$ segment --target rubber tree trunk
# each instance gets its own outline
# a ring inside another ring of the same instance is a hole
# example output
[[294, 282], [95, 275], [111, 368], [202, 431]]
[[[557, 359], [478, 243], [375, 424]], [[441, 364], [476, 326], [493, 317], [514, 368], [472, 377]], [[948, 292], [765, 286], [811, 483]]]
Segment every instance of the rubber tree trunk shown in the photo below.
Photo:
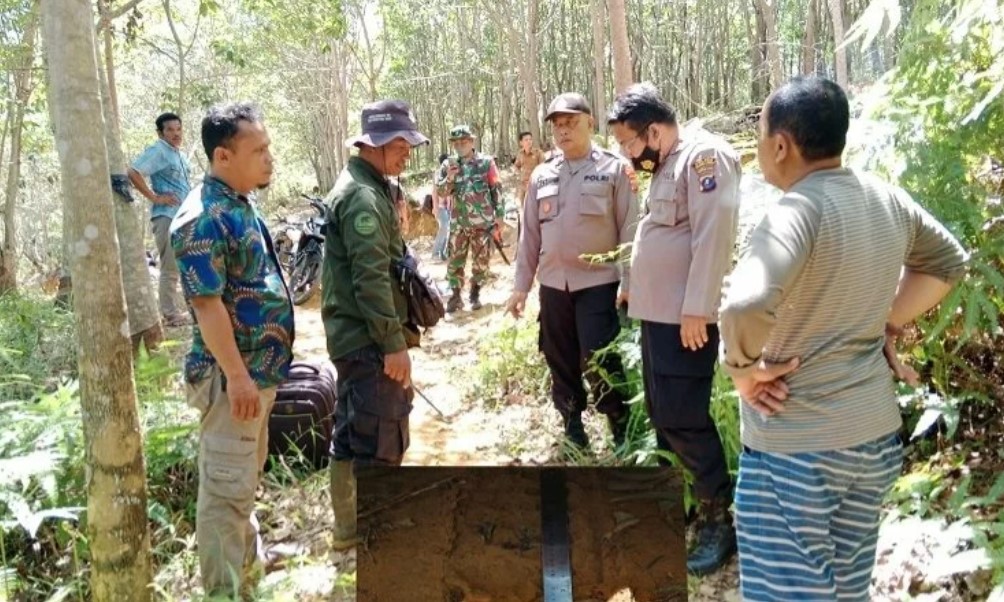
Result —
[[843, 13], [843, 0], [827, 0], [827, 4], [832, 21], [835, 49], [835, 65], [836, 83], [846, 90], [848, 85], [848, 60], [846, 47], [842, 47], [843, 42], [845, 35], [845, 31]]
[[802, 75], [813, 75], [815, 72], [816, 53], [815, 49], [817, 29], [817, 0], [809, 0], [807, 9], [805, 31], [803, 36], [801, 58], [801, 66], [800, 70]]
[[43, 0], [42, 5], [49, 72], [49, 99], [54, 119], [55, 139], [60, 161], [63, 204], [71, 274], [76, 284], [73, 301], [77, 339], [88, 498], [86, 523], [91, 557], [91, 592], [94, 602], [147, 602], [150, 598], [151, 570], [144, 457], [133, 375], [131, 347], [120, 266], [113, 195], [108, 175], [109, 167], [94, 38], [94, 17], [89, 0]]
[[11, 140], [10, 145], [10, 160], [6, 184], [6, 191], [4, 205], [4, 234], [0, 251], [0, 294], [17, 288], [18, 255], [17, 242], [17, 204], [20, 187], [21, 156], [22, 138], [25, 110], [30, 100], [34, 87], [34, 71], [32, 67], [35, 55], [35, 40], [38, 27], [38, 11], [36, 6], [29, 14], [20, 45], [14, 49], [14, 58], [16, 69], [14, 76], [14, 96], [9, 103]]
[[773, 90], [781, 85], [783, 75], [778, 40], [776, 0], [758, 0], [766, 31], [766, 54], [770, 89]]
[[611, 39], [613, 52], [614, 68], [615, 92], [619, 94], [632, 84], [633, 77], [627, 26], [625, 0], [609, 0], [609, 12], [611, 28]]
[[598, 131], [606, 141], [606, 110], [605, 106], [606, 90], [605, 70], [606, 64], [606, 32], [605, 21], [606, 13], [604, 0], [591, 0], [592, 13], [591, 17], [592, 25], [594, 75], [594, 94], [593, 107]]
[[[122, 191], [113, 191], [116, 226], [119, 242], [120, 263], [125, 291], [129, 323], [129, 330], [135, 349], [142, 338], [148, 350], [155, 350], [163, 337], [158, 302], [147, 265], [144, 238], [142, 197], [133, 194], [134, 202], [129, 202], [125, 194], [129, 194], [129, 188], [126, 184]], [[107, 150], [109, 172], [112, 178], [126, 182], [126, 161], [122, 148], [119, 125], [112, 109], [110, 89], [104, 70], [99, 70], [99, 74], [103, 116], [105, 125], [103, 133]]]

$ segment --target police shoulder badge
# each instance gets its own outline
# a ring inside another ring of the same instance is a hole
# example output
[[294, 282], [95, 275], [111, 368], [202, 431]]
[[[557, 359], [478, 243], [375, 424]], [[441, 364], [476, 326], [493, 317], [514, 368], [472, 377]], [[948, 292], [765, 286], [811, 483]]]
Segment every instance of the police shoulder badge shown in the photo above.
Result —
[[715, 172], [716, 160], [714, 156], [707, 156], [696, 159], [692, 165], [697, 175], [700, 192], [708, 192], [714, 190], [717, 185], [715, 178]]
[[376, 232], [377, 224], [374, 214], [367, 212], [361, 212], [353, 219], [353, 227], [356, 233], [362, 236], [369, 236]]

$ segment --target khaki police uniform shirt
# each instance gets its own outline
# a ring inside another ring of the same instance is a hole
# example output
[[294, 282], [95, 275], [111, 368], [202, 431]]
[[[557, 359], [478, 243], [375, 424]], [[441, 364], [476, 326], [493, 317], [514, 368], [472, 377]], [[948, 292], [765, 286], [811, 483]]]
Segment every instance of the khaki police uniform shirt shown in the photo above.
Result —
[[627, 174], [627, 165], [622, 158], [606, 150], [593, 146], [588, 156], [573, 163], [574, 167], [560, 155], [540, 165], [534, 170], [529, 184], [523, 218], [523, 232], [517, 261], [515, 288], [516, 292], [529, 292], [535, 273], [541, 285], [571, 291], [622, 281], [622, 289], [626, 291], [629, 281], [629, 266], [626, 261], [590, 262], [585, 256], [610, 253], [632, 240], [638, 219], [638, 205]]
[[632, 250], [631, 269], [636, 276], [630, 284], [629, 315], [634, 318], [660, 323], [679, 324], [683, 315], [704, 317], [710, 322], [716, 321], [720, 302], [722, 281], [729, 268], [737, 230], [741, 168], [738, 155], [725, 140], [701, 128], [681, 130], [679, 140], [652, 178], [647, 201], [647, 214], [640, 222]]

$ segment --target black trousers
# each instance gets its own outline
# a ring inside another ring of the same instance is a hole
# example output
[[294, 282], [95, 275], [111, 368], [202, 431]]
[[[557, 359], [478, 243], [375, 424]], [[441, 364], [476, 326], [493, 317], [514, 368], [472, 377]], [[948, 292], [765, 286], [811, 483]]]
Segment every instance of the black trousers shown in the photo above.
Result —
[[[612, 283], [571, 292], [544, 286], [540, 286], [540, 330], [539, 347], [550, 369], [552, 380], [552, 399], [557, 409], [564, 416], [571, 412], [585, 410], [587, 403], [587, 394], [583, 384], [583, 375], [590, 384], [597, 411], [617, 418], [627, 411], [622, 392], [608, 383], [594, 370], [588, 369], [588, 362], [596, 351], [605, 347], [614, 340], [620, 329], [618, 315], [615, 307], [618, 283]], [[624, 383], [623, 365], [618, 354], [605, 353], [597, 362], [614, 383]]]
[[355, 465], [400, 465], [409, 444], [409, 415], [412, 408], [413, 390], [390, 378], [384, 372], [383, 355], [377, 346], [370, 346], [351, 353], [334, 361], [338, 377], [337, 389], [338, 397], [335, 414], [335, 430], [331, 450], [336, 461], [352, 460]]
[[709, 412], [714, 372], [719, 344], [719, 333], [717, 325], [708, 325], [708, 341], [700, 350], [692, 351], [684, 347], [680, 338], [680, 325], [641, 321], [641, 338], [646, 407], [656, 434], [659, 449], [675, 452], [695, 477], [695, 492], [700, 499], [705, 500], [731, 496], [732, 488], [719, 434]]

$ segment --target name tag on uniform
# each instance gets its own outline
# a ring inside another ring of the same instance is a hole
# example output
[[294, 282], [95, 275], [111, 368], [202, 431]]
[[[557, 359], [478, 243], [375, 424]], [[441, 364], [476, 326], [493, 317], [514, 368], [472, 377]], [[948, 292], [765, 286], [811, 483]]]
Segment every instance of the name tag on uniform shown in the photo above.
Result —
[[[537, 179], [536, 184], [539, 190], [549, 186], [559, 184], [559, 177], [555, 176], [554, 177], [544, 178], [542, 177]], [[544, 196], [544, 195], [538, 192], [538, 196]], [[557, 194], [556, 190], [551, 194]]]
[[559, 195], [559, 187], [556, 178], [554, 183], [553, 183], [542, 186], [538, 186], [537, 194], [537, 198], [540, 199]]

